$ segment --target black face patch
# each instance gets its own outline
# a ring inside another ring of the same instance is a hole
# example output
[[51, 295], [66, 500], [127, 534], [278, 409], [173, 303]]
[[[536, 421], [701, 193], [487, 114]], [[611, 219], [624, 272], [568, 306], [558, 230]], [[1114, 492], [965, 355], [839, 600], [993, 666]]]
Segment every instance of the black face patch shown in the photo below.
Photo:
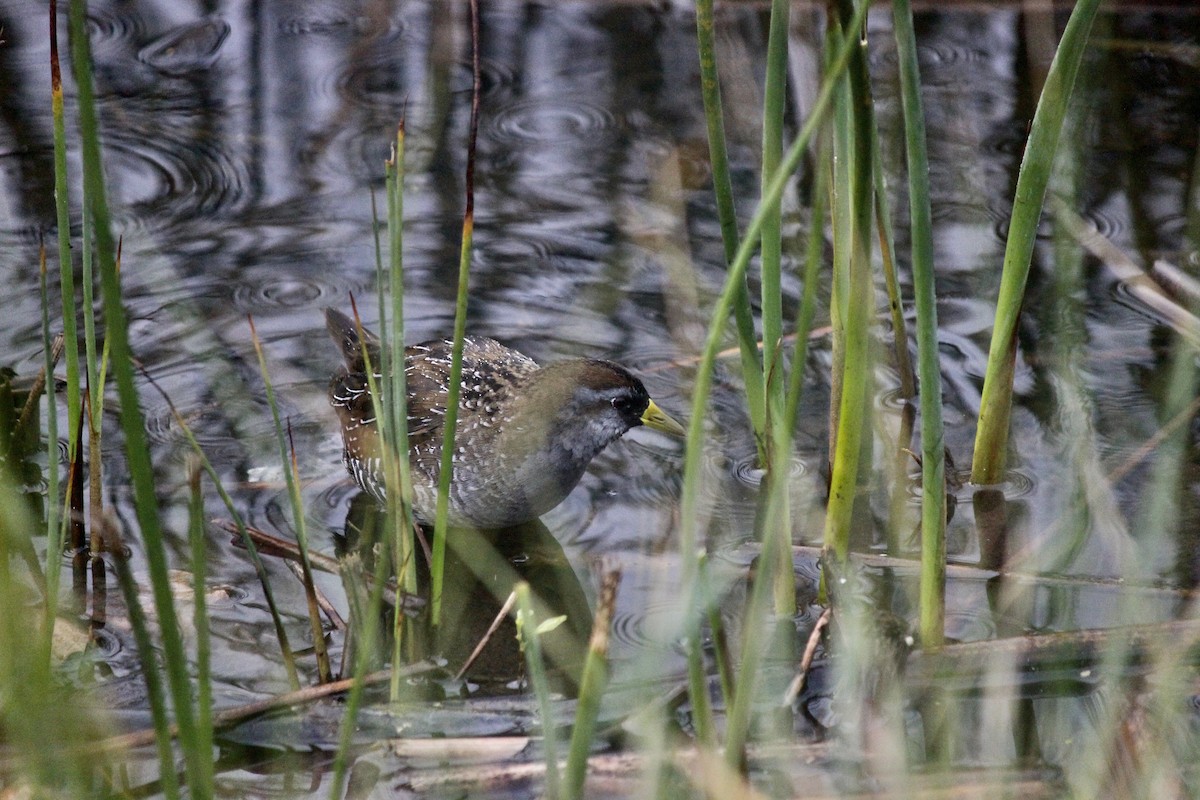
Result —
[[649, 404], [649, 397], [644, 388], [637, 386], [621, 390], [611, 398], [610, 403], [620, 416], [623, 421], [631, 428], [642, 424], [641, 418]]

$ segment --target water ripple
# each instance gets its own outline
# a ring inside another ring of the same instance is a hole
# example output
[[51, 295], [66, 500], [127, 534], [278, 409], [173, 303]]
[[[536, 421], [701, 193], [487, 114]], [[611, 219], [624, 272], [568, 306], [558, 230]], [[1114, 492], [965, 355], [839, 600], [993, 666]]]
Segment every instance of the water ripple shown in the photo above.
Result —
[[137, 59], [166, 75], [177, 76], [208, 68], [216, 62], [221, 47], [230, 32], [230, 25], [218, 17], [209, 17], [194, 22], [179, 26], [169, 31], [138, 51]]
[[238, 271], [232, 278], [230, 294], [233, 303], [239, 310], [249, 313], [262, 313], [283, 309], [318, 308], [337, 303], [350, 294], [366, 297], [368, 288], [343, 271], [327, 270], [317, 273], [295, 274], [272, 267], [265, 266]]
[[164, 225], [230, 213], [243, 205], [248, 198], [250, 181], [248, 166], [227, 148], [228, 140], [204, 135], [203, 122], [197, 121], [196, 128], [175, 125], [169, 129], [118, 129], [106, 143], [106, 156], [113, 176], [114, 208], [126, 210], [119, 220], [123, 226], [154, 228], [153, 219]]
[[527, 99], [509, 105], [496, 112], [488, 121], [486, 132], [489, 138], [501, 143], [513, 145], [542, 144], [549, 145], [585, 141], [591, 146], [598, 146], [616, 134], [617, 124], [615, 116], [604, 108], [583, 100]]

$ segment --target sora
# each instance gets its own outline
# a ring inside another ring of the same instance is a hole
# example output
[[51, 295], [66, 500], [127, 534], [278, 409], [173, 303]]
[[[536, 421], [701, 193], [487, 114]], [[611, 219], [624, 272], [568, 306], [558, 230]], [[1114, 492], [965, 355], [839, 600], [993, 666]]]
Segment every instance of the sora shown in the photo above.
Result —
[[[468, 336], [464, 342], [459, 410], [449, 501], [450, 524], [494, 530], [532, 520], [559, 504], [576, 485], [590, 461], [607, 445], [638, 424], [680, 436], [684, 429], [656, 406], [640, 380], [616, 363], [592, 359], [575, 359], [539, 367], [532, 359], [491, 339]], [[451, 359], [451, 341], [430, 341], [405, 348], [409, 450], [416, 515], [427, 523], [434, 517]], [[327, 327], [340, 348], [345, 362], [332, 379], [328, 396], [341, 421], [345, 464], [360, 486], [380, 502], [385, 496], [380, 447], [358, 331], [354, 321], [334, 309], [326, 310]], [[379, 338], [363, 330], [372, 367], [379, 369]]]

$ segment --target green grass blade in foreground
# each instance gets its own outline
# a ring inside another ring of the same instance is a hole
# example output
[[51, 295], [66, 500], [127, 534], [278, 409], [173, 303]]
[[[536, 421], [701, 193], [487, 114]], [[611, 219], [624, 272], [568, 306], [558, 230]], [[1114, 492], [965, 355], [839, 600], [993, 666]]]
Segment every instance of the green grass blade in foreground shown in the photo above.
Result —
[[1079, 0], [1072, 11], [1047, 76], [1036, 110], [1019, 172], [1006, 246], [1001, 282], [984, 383], [972, 464], [971, 482], [984, 485], [999, 483], [1004, 475], [1012, 398], [1012, 383], [1016, 354], [1016, 328], [1031, 262], [1044, 198], [1066, 112], [1092, 24], [1099, 6], [1099, 0]]
[[[197, 724], [196, 745], [211, 752], [213, 745], [212, 687], [211, 680], [211, 642], [207, 604], [205, 516], [199, 465], [193, 460], [188, 466], [189, 477], [188, 536], [190, 548], [192, 576], [193, 623], [196, 637], [196, 680]], [[212, 797], [214, 789], [214, 771], [212, 759], [204, 760], [203, 784], [199, 787], [190, 787], [193, 797]]]
[[917, 324], [917, 348], [920, 394], [922, 490], [921, 528], [920, 637], [924, 647], [941, 645], [944, 633], [944, 616], [946, 499], [941, 379], [939, 363], [937, 310], [925, 126], [920, 90], [920, 77], [915, 35], [909, 0], [896, 0], [893, 4], [894, 28], [899, 58], [901, 94], [905, 124], [911, 223], [911, 263]]
[[574, 800], [584, 797], [584, 781], [601, 699], [608, 682], [608, 666], [607, 659], [610, 631], [621, 574], [620, 568], [609, 568], [603, 574], [591, 636], [589, 641], [582, 675], [574, 724], [570, 741], [564, 780], [564, 797]]
[[[339, 728], [338, 743], [333, 766], [334, 777], [330, 784], [329, 800], [341, 800], [345, 797], [344, 782], [359, 709], [365, 684], [364, 678], [377, 644], [382, 606], [383, 590], [386, 583], [384, 570], [389, 559], [376, 557], [371, 588], [365, 613], [356, 617], [362, 621], [363, 628], [355, 643], [353, 674], [355, 680], [345, 701], [345, 710]], [[345, 562], [348, 567], [357, 556], [353, 556]], [[392, 672], [399, 670], [399, 665], [392, 664]]]
[[221, 482], [219, 476], [203, 451], [187, 423], [170, 398], [147, 374], [146, 379], [159, 393], [168, 407], [173, 419], [201, 464], [235, 524], [242, 543], [250, 558], [263, 591], [273, 623], [282, 658], [292, 690], [299, 690], [299, 681], [294, 658], [269, 579], [256, 547], [236, 506]]
[[[850, 125], [850, 130], [837, 133], [834, 139], [850, 143], [851, 151], [838, 155], [847, 159], [850, 165], [850, 197], [848, 210], [838, 203], [834, 214], [849, 212], [849, 225], [849, 255], [844, 324], [845, 335], [843, 357], [833, 368], [842, 370], [841, 392], [837, 407], [836, 450], [831, 454], [832, 474], [825, 522], [824, 547], [834, 554], [840, 567], [845, 565], [848, 555], [854, 503], [856, 499], [865, 422], [870, 409], [866, 403], [870, 360], [870, 330], [874, 317], [871, 247], [872, 222], [874, 209], [871, 140], [871, 115], [863, 104], [868, 102], [866, 64], [862, 52], [851, 57], [847, 75], [850, 94], [849, 119], [835, 114], [835, 126]], [[860, 23], [855, 23], [849, 0], [840, 0], [841, 17], [847, 23], [843, 29], [844, 40], [855, 47], [866, 47], [857, 34]]]
[[562, 796], [558, 766], [558, 736], [550, 702], [550, 690], [540, 640], [540, 631], [535, 617], [530, 586], [526, 581], [519, 581], [515, 588], [518, 603], [517, 620], [517, 631], [524, 654], [529, 683], [537, 702], [543, 738], [543, 747], [546, 764], [545, 795], [553, 800]]
[[[64, 268], [71, 274], [69, 199], [67, 175], [64, 104], [57, 34], [58, 18], [56, 1], [50, 0], [49, 12], [53, 135], [54, 142], [55, 197], [58, 247], [60, 271]], [[47, 530], [48, 554], [61, 553], [63, 545], [63, 535], [60, 528], [59, 463], [57, 422], [58, 408], [52, 381], [53, 365], [50, 356], [49, 299], [44, 242], [40, 250], [40, 279], [42, 288], [44, 360], [47, 379], [48, 443]], [[62, 559], [48, 556], [45, 570], [47, 579], [47, 598], [42, 647], [43, 660], [49, 665], [53, 626], [57, 608]], [[68, 353], [77, 353], [77, 341], [66, 333], [66, 326], [74, 326], [74, 314], [64, 318], [64, 346]], [[67, 285], [60, 276], [60, 292]], [[68, 425], [70, 430], [72, 416], [68, 411]], [[78, 385], [76, 381], [75, 397], [78, 404]], [[71, 396], [68, 392], [68, 409]]]
[[[782, 157], [784, 112], [786, 104], [789, 0], [773, 0], [771, 10], [765, 83], [760, 202], [764, 213], [761, 236], [761, 299], [766, 408], [764, 432], [758, 433], [765, 441], [768, 492], [783, 485], [775, 478], [788, 472], [791, 464], [790, 427], [784, 422], [785, 388], [782, 357], [782, 195], [768, 198], [768, 178], [778, 169]], [[777, 560], [782, 569], [768, 574], [774, 585], [773, 601], [777, 615], [795, 614], [795, 582], [789, 559]], [[781, 554], [790, 554], [790, 536], [769, 524], [763, 525], [764, 547], [778, 546]], [[774, 506], [778, 519], [790, 519], [788, 492], [782, 491]]]
[[782, 259], [782, 196], [768, 197], [769, 181], [779, 167], [782, 158], [784, 114], [786, 103], [787, 67], [787, 45], [789, 10], [788, 0], [772, 0], [769, 31], [764, 94], [760, 207], [764, 213], [762, 224], [760, 257], [761, 269], [761, 304], [763, 339], [763, 362], [766, 379], [767, 415], [767, 430], [771, 429], [771, 407], [778, 412], [783, 400], [781, 365], [777, 357], [782, 337], [782, 292], [781, 281]]
[[[702, 98], [704, 107], [714, 194], [727, 266], [733, 263], [739, 247], [739, 237], [730, 175], [714, 34], [713, 0], [696, 0], [697, 36]], [[760, 360], [748, 290], [744, 276], [738, 285], [733, 304], [745, 391], [753, 429], [758, 439], [759, 460], [765, 460], [765, 405], [763, 368]]]
[[[405, 165], [405, 127], [402, 119], [397, 129], [396, 146], [388, 178], [389, 285], [391, 289], [391, 333], [388, 342], [393, 369], [391, 377], [389, 410], [393, 419], [392, 428], [394, 453], [407, 453], [408, 440], [406, 371], [404, 367], [405, 351], [403, 248], [403, 200]], [[398, 474], [400, 483], [401, 515], [394, 528], [395, 534], [402, 547], [398, 569], [402, 569], [401, 586], [407, 591], [416, 593], [416, 565], [411, 556], [414, 550], [412, 535], [414, 528], [412, 504], [412, 485], [409, 460], [405, 457], [397, 458]]]
[[[756, 692], [762, 678], [761, 666], [766, 653], [763, 634], [768, 627], [768, 611], [767, 591], [772, 582], [764, 580], [754, 580], [742, 622], [741, 659], [735, 678], [732, 701], [727, 709], [724, 746], [726, 763], [735, 771], [744, 772], [747, 766], [746, 747], [749, 737]], [[769, 541], [764, 541], [756, 572], [760, 575], [793, 574], [791, 552], [788, 547], [786, 561], [781, 564], [778, 559], [785, 549], [780, 547], [771, 547]], [[776, 478], [773, 486], [769, 486], [763, 523], [790, 530], [790, 526], [780, 525], [782, 507], [780, 484], [786, 490], [785, 473]]]
[[[76, 431], [82, 413], [81, 386], [74, 270], [71, 253], [70, 238], [69, 196], [66, 154], [66, 142], [63, 94], [57, 35], [57, 2], [50, 2], [51, 81], [54, 152], [56, 220], [60, 270], [60, 287], [67, 374], [67, 387], [68, 430]], [[71, 437], [69, 442], [68, 461], [74, 459], [75, 439]], [[72, 31], [73, 61], [77, 59], [78, 44], [74, 42], [75, 35]], [[86, 171], [88, 154], [85, 149], [84, 155]], [[76, 66], [75, 76], [77, 83], [80, 76]], [[100, 165], [91, 165], [97, 170]]]
[[481, 88], [481, 73], [478, 0], [470, 0], [472, 39], [472, 65], [473, 83], [465, 184], [465, 201], [455, 308], [455, 317], [447, 405], [443, 425], [443, 447], [441, 456], [431, 563], [431, 620], [435, 630], [440, 623], [441, 599], [448, 522], [449, 490], [452, 479], [454, 446], [461, 391], [462, 356], [466, 324], [467, 304], [474, 221], [474, 177]]
[[[689, 617], [686, 624], [685, 645], [687, 649], [688, 691], [693, 726], [697, 743], [707, 747], [716, 747], [716, 726], [708, 686], [708, 674], [704, 662], [703, 625], [706, 611], [711, 607], [707, 584], [705, 582], [707, 553], [701, 552], [696, 554], [698, 559], [697, 578], [688, 588], [691, 593], [683, 607], [684, 613]], [[732, 701], [732, 687], [726, 682], [721, 684], [726, 706]]]
[[324, 684], [332, 680], [331, 668], [322, 625], [320, 608], [317, 601], [309, 552], [305, 512], [299, 486], [294, 447], [289, 447], [290, 427], [285, 431], [279, 412], [263, 349], [252, 317], [248, 316], [247, 320], [275, 430], [280, 463], [284, 471], [296, 533], [314, 651], [316, 656], [319, 681]]
[[197, 738], [188, 666], [171, 589], [169, 571], [145, 426], [134, 381], [132, 353], [129, 345], [126, 314], [122, 302], [101, 163], [98, 120], [96, 116], [89, 42], [86, 21], [86, 4], [81, 0], [70, 2], [69, 23], [72, 47], [72, 63], [77, 86], [84, 173], [84, 198], [95, 223], [96, 252], [101, 274], [107, 337], [111, 340], [114, 372], [121, 406], [120, 417], [125, 443], [136, 514], [142, 537], [159, 624], [163, 654], [190, 785], [200, 786], [208, 769], [204, 764], [212, 758], [211, 750], [202, 751]]
[[57, 398], [50, 379], [54, 369], [49, 321], [49, 302], [44, 242], [39, 248], [41, 304], [43, 348], [43, 370], [47, 378], [45, 391], [47, 412], [47, 466], [46, 515], [47, 555], [45, 567], [46, 585], [46, 597], [38, 659], [49, 670], [53, 632], [57, 611], [62, 559], [56, 556], [63, 551], [63, 536], [60, 524], [59, 472], [58, 413]]
[[[381, 260], [377, 260], [378, 283], [381, 293], [385, 282], [390, 288], [391, 302], [390, 329], [384, 332], [384, 348], [392, 367], [390, 373], [385, 372], [385, 405], [389, 420], [385, 446], [387, 452], [396, 454], [394, 466], [396, 485], [387, 494], [394, 563], [400, 587], [413, 595], [418, 591], [414, 535], [415, 530], [412, 506], [413, 495], [410, 462], [408, 458], [407, 380], [404, 343], [403, 206], [405, 159], [405, 128], [403, 118], [398, 126], [392, 157], [386, 166], [387, 206], [387, 226], [389, 242], [389, 265], [387, 282], [383, 278]], [[406, 615], [396, 613], [393, 618], [393, 665], [400, 664], [406, 647], [413, 657], [414, 637], [405, 635]], [[393, 701], [398, 700], [402, 689], [398, 670], [394, 670], [389, 692]]]
[[20, 556], [29, 545], [30, 533], [37, 530], [38, 521], [8, 470], [6, 462], [0, 461], [0, 607], [6, 611], [0, 618], [0, 728], [3, 732], [3, 769], [0, 792], [7, 796], [41, 798], [95, 796], [105, 770], [112, 768], [107, 757], [80, 758], [80, 750], [104, 735], [108, 722], [94, 718], [88, 704], [79, 701], [72, 686], [47, 666], [47, 659], [39, 647], [30, 647], [30, 619], [27, 613], [40, 598], [31, 590], [33, 565], [22, 571]]
[[[125, 606], [129, 624], [135, 642], [149, 701], [153, 725], [156, 735], [155, 742], [160, 764], [160, 780], [166, 798], [179, 798], [170, 721], [168, 717], [168, 702], [159, 667], [154, 656], [155, 648], [151, 639], [145, 614], [138, 593], [138, 584], [130, 569], [118, 536], [110, 533], [111, 540], [118, 546], [113, 548], [117, 556], [112, 561]], [[189, 781], [195, 779], [202, 780], [208, 769], [189, 772]], [[201, 737], [193, 736], [190, 743], [201, 747]]]
[[810, 227], [807, 236], [802, 296], [797, 319], [794, 328], [795, 340], [784, 417], [789, 427], [795, 426], [803, 389], [805, 366], [807, 362], [808, 344], [816, 309], [818, 277], [823, 258], [825, 238], [825, 224], [829, 193], [830, 154], [828, 136], [822, 138], [817, 161], [817, 170], [812, 186]]
[[[690, 420], [688, 427], [681, 505], [681, 553], [690, 553], [696, 550], [699, 493], [705, 414], [711, 392], [716, 356], [720, 348], [739, 282], [744, 282], [746, 270], [760, 235], [765, 212], [761, 206], [753, 216], [726, 277], [726, 281], [714, 307], [703, 352], [697, 369]], [[789, 178], [799, 164], [813, 136], [829, 109], [835, 82], [848, 63], [854, 37], [849, 37], [840, 44], [830, 63], [830, 69], [811, 112], [769, 184], [764, 199], [780, 197]], [[684, 586], [694, 579], [695, 566], [691, 559], [684, 558]], [[860, 24], [866, 13], [866, 3], [856, 13], [856, 24]]]

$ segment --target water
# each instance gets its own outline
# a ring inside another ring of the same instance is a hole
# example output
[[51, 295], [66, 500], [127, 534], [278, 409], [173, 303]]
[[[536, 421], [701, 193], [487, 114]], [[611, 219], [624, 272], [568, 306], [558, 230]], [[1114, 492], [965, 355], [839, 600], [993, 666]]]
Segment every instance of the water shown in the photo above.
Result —
[[[402, 113], [407, 133], [405, 216], [406, 321], [410, 341], [445, 335], [452, 329], [470, 94], [469, 30], [464, 6], [433, 3], [221, 3], [200, 12], [186, 3], [92, 3], [90, 21], [108, 184], [123, 251], [123, 281], [133, 350], [155, 382], [184, 414], [249, 524], [290, 537], [288, 504], [246, 317], [253, 315], [297, 449], [314, 547], [333, 553], [354, 489], [340, 464], [340, 440], [324, 392], [338, 353], [323, 331], [323, 307], [348, 308], [351, 293], [373, 322], [374, 264], [370, 197], [382, 193], [383, 162]], [[483, 74], [469, 327], [544, 361], [581, 355], [609, 357], [640, 373], [658, 404], [679, 418], [690, 409], [691, 365], [723, 276], [721, 246], [709, 184], [691, 11], [669, 5], [484, 3]], [[1135, 457], [1162, 424], [1166, 325], [1095, 259], [1085, 259], [1079, 283], [1059, 289], [1065, 270], [1047, 224], [1031, 277], [1016, 380], [1008, 551], [1065, 576], [1134, 580], [1191, 588], [1197, 576], [1194, 448], [1187, 451], [1181, 521], [1169, 531], [1140, 523], [1153, 456]], [[1024, 137], [1050, 53], [1051, 16], [1004, 5], [924, 12], [917, 17], [929, 134], [948, 450], [962, 469], [969, 463], [1010, 203]], [[1187, 8], [1105, 15], [1097, 24], [1067, 145], [1083, 147], [1078, 213], [1142, 264], [1162, 257], [1195, 275], [1200, 261], [1184, 230], [1197, 138], [1197, 14]], [[639, 430], [601, 455], [574, 494], [543, 521], [591, 599], [596, 560], [608, 556], [626, 567], [615, 627], [616, 672], [665, 657], [671, 673], [683, 659], [667, 636], [674, 616], [675, 514], [681, 459], [679, 443]], [[54, 236], [46, 10], [38, 3], [2, 0], [0, 18], [0, 272], [10, 290], [0, 325], [0, 364], [31, 375], [42, 361], [36, 267], [39, 235]], [[213, 622], [216, 705], [243, 703], [287, 688], [261, 594], [244, 553], [211, 528], [209, 570], [215, 591]], [[731, 358], [718, 374], [706, 471], [718, 565], [732, 576], [747, 562], [738, 547], [753, 537], [754, 448]], [[743, 220], [753, 209], [765, 17], [755, 6], [720, 8], [718, 30], [735, 185]], [[952, 581], [949, 633], [967, 639], [1024, 629], [1059, 630], [1121, 623], [1128, 597], [1106, 585], [1047, 590], [1006, 618], [990, 606], [980, 585]], [[794, 473], [797, 544], [820, 542], [829, 340], [813, 340]], [[186, 443], [160, 393], [141, 382], [166, 526], [183, 542]], [[878, 11], [869, 18], [874, 89], [893, 194], [903, 189], [894, 53], [889, 17]], [[793, 23], [791, 117], [812, 107], [818, 38], [813, 9], [799, 7]], [[144, 576], [114, 420], [107, 425], [105, 496]], [[950, 557], [970, 564], [981, 558], [969, 488], [958, 489]], [[279, 563], [270, 571], [294, 641], [307, 641], [302, 592]], [[128, 633], [115, 612], [101, 662], [131, 684], [138, 678]], [[789, 253], [801, 253], [807, 214], [793, 203], [785, 224]], [[879, 369], [880, 407], [889, 420], [897, 415], [894, 374]], [[784, 282], [788, 312], [798, 305], [800, 264], [793, 259]], [[1144, 605], [1142, 621], [1171, 616], [1169, 599]], [[336, 576], [318, 580], [334, 599], [343, 596]], [[228, 516], [209, 490], [208, 516]], [[906, 226], [897, 224], [901, 261], [907, 248]], [[69, 126], [75, 91], [67, 75]], [[878, 546], [883, 526], [863, 538]]]

